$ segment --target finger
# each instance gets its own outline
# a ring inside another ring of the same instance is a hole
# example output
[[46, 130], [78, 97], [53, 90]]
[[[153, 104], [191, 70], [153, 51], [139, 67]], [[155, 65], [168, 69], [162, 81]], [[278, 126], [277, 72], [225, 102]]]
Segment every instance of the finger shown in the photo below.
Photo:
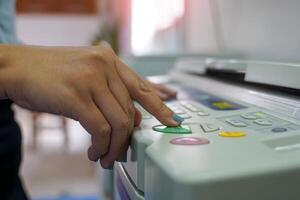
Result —
[[[130, 142], [131, 140], [130, 138], [127, 144], [128, 145], [125, 145], [123, 152], [118, 158], [118, 161], [125, 162], [127, 162], [127, 152], [130, 145]], [[138, 109], [134, 108], [135, 110], [135, 115], [134, 126], [136, 127], [140, 125], [142, 119], [142, 115]], [[131, 138], [131, 136], [129, 137]]]
[[115, 98], [119, 103], [124, 111], [132, 120], [132, 124], [134, 124], [133, 122], [135, 110], [134, 109], [133, 103], [131, 98], [126, 87], [120, 78], [118, 72], [115, 67], [111, 69], [113, 70], [108, 74], [109, 85], [109, 88], [111, 92]]
[[134, 126], [135, 127], [139, 126], [142, 120], [142, 115], [140, 111], [136, 108], [133, 109], [135, 109], [135, 113]]
[[[127, 131], [127, 137], [129, 138], [132, 133], [134, 127], [134, 123], [135, 111], [132, 101], [132, 100], [126, 88], [120, 78], [116, 69], [117, 68], [111, 68], [110, 74], [109, 72], [108, 75], [109, 88], [112, 94], [118, 102], [127, 116], [130, 122]], [[126, 145], [125, 145], [117, 159], [117, 161], [125, 161], [124, 158], [126, 153], [127, 147]]]
[[156, 85], [154, 84], [156, 88], [158, 91], [159, 92], [165, 95], [166, 97], [167, 95], [167, 99], [174, 98], [176, 97], [177, 93], [177, 92], [165, 86], [160, 84], [156, 84]]
[[81, 125], [91, 134], [92, 140], [92, 144], [88, 151], [88, 158], [93, 161], [97, 160], [108, 151], [109, 147], [110, 141], [111, 128], [109, 124], [101, 113], [97, 107], [93, 102], [89, 102], [85, 107], [80, 111], [78, 119]]
[[167, 94], [163, 93], [158, 90], [155, 91], [159, 98], [163, 101], [165, 101], [169, 99], [169, 96]]
[[[127, 116], [118, 102], [112, 94], [108, 88], [104, 88], [100, 89], [96, 87], [93, 90], [93, 97], [94, 101], [100, 110], [101, 110], [112, 129], [111, 136], [110, 144], [108, 152], [103, 156], [101, 158], [100, 162], [103, 167], [106, 168], [110, 167], [112, 163], [116, 160], [121, 153], [127, 143], [128, 139], [128, 127], [130, 126], [130, 122]], [[104, 85], [105, 83], [100, 84]]]
[[162, 123], [167, 126], [177, 126], [184, 120], [182, 118], [172, 112], [160, 99], [151, 88], [151, 86], [145, 81], [141, 79], [130, 69], [124, 64], [118, 60], [117, 69], [119, 71], [120, 77], [127, 88], [129, 92], [133, 99], [140, 103], [144, 108], [158, 119]]

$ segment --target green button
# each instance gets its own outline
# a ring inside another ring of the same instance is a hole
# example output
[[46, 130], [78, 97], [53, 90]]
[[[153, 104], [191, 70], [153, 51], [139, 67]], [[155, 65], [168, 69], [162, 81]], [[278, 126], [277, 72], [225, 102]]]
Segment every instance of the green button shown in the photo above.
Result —
[[174, 134], [190, 134], [192, 133], [190, 127], [186, 125], [183, 125], [175, 127], [169, 127], [162, 125], [158, 125], [153, 127], [153, 130], [158, 132]]

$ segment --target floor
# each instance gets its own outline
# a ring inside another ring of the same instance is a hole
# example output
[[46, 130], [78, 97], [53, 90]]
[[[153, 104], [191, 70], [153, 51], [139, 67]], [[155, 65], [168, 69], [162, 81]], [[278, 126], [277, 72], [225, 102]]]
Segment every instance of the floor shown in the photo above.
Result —
[[16, 107], [17, 119], [20, 123], [23, 134], [23, 146], [24, 152], [23, 163], [21, 173], [27, 190], [31, 197], [53, 196], [63, 194], [101, 194], [100, 180], [96, 177], [99, 169], [96, 163], [93, 163], [88, 160], [86, 154], [86, 150], [89, 144], [89, 134], [76, 122], [68, 119], [69, 139], [69, 145], [65, 146], [63, 142], [63, 135], [60, 126], [60, 118], [46, 114], [41, 115], [39, 122], [41, 126], [47, 126], [51, 125], [52, 129], [46, 129], [39, 132], [37, 147], [33, 148], [32, 144], [31, 113], [27, 111]]
[[[101, 189], [101, 175], [99, 164], [90, 162], [87, 158], [86, 153], [89, 142], [89, 134], [76, 122], [68, 119], [67, 124], [69, 131], [69, 146], [64, 145], [62, 131], [59, 127], [60, 123], [60, 118], [52, 115], [44, 114], [40, 117], [38, 123], [43, 126], [49, 127], [41, 131], [38, 135], [38, 141], [36, 149], [32, 148], [32, 125], [31, 114], [29, 111], [16, 107], [17, 115], [16, 117], [20, 124], [23, 134], [23, 144], [24, 154], [21, 172], [26, 189], [32, 198], [50, 196], [64, 194], [94, 194], [103, 197]], [[92, 38], [97, 33], [99, 20], [96, 16], [56, 16], [34, 15], [22, 15], [16, 17], [17, 33], [20, 40], [26, 44], [45, 45], [66, 45], [70, 46], [77, 45], [88, 45]]]

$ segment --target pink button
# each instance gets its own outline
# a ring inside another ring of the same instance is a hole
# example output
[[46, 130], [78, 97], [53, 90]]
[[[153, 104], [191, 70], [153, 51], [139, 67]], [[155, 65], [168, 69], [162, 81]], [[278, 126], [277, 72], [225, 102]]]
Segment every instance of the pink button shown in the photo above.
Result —
[[178, 137], [180, 138], [175, 138], [171, 140], [170, 141], [171, 144], [180, 145], [202, 145], [209, 144], [210, 142], [209, 140], [205, 138], [189, 137]]

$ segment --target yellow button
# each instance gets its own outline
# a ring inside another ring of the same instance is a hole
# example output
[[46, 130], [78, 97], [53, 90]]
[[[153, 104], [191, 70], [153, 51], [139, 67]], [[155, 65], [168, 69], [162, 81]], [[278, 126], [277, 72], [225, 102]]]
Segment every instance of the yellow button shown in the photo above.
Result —
[[246, 133], [245, 132], [237, 131], [223, 131], [225, 132], [221, 132], [220, 131], [219, 136], [226, 137], [241, 137], [246, 136]]
[[233, 106], [233, 105], [227, 102], [219, 101], [221, 102], [213, 102], [212, 106], [213, 104], [213, 106], [223, 110], [226, 109], [232, 108]]

